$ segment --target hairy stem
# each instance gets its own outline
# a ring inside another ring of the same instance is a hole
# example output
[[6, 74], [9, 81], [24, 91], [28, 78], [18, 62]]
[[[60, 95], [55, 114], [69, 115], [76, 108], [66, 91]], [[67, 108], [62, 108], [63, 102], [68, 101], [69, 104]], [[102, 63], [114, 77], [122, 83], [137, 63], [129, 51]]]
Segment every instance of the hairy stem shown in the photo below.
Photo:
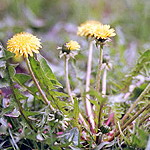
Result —
[[55, 110], [54, 109], [51, 104], [49, 100], [47, 98], [42, 90], [42, 88], [40, 86], [38, 81], [35, 76], [33, 72], [28, 58], [26, 58], [26, 63], [31, 76], [34, 82], [38, 89], [38, 90], [42, 97], [44, 101], [44, 103], [48, 105], [51, 110]]
[[[65, 56], [65, 72], [66, 84], [67, 92], [69, 96], [72, 103], [73, 104], [74, 104], [74, 100], [72, 94], [70, 86], [69, 77], [68, 78], [69, 74], [69, 68], [68, 67], [69, 57]], [[88, 129], [88, 126], [83, 117], [81, 113], [79, 113], [79, 119], [84, 126]]]
[[32, 130], [35, 132], [37, 132], [36, 128], [31, 124], [29, 119], [28, 118], [24, 113], [24, 109], [23, 111], [22, 105], [18, 99], [17, 98], [15, 91], [14, 92], [15, 87], [14, 87], [12, 79], [9, 71], [9, 67], [8, 63], [6, 63], [6, 67], [8, 75], [10, 87], [12, 92], [13, 97], [18, 106], [19, 110], [19, 111], [28, 125], [31, 129]]
[[[150, 103], [148, 104], [140, 110], [130, 119], [121, 127], [122, 132], [128, 125], [129, 125], [142, 113], [146, 110], [148, 110], [150, 107]], [[116, 137], [121, 133], [117, 130], [113, 137], [111, 137], [108, 141], [112, 141], [114, 138], [115, 137]]]
[[[93, 41], [90, 41], [89, 47], [88, 60], [87, 67], [86, 80], [86, 84], [85, 91], [88, 92], [89, 92], [90, 88], [90, 81], [91, 75], [92, 61], [93, 46]], [[94, 117], [92, 109], [92, 106], [89, 100], [90, 99], [90, 95], [88, 94], [86, 94], [85, 103], [86, 109], [86, 113], [89, 119], [90, 126], [92, 131], [94, 131], [95, 127]]]
[[69, 70], [68, 65], [69, 57], [65, 56], [65, 74], [66, 82], [66, 86], [67, 92], [69, 96], [72, 103], [74, 104], [74, 102], [71, 90], [70, 86], [69, 77], [68, 78], [69, 74]]
[[96, 79], [96, 91], [99, 92], [100, 92], [100, 85], [101, 75], [102, 69], [103, 55], [103, 45], [100, 45], [100, 49], [99, 62], [97, 74]]
[[124, 122], [132, 111], [136, 106], [137, 105], [139, 101], [141, 101], [144, 96], [150, 89], [150, 83], [149, 83], [142, 93], [140, 95], [136, 100], [131, 106], [127, 112], [124, 116], [121, 121], [123, 125]]

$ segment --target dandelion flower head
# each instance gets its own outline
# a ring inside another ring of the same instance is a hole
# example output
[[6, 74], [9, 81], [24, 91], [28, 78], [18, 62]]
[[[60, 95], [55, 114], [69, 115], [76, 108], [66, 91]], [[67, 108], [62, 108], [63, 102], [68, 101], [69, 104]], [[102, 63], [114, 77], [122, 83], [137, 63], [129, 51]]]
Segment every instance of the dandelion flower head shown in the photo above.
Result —
[[116, 35], [115, 30], [112, 28], [110, 28], [110, 25], [100, 25], [99, 27], [98, 25], [94, 32], [94, 37], [97, 39], [106, 39], [110, 37], [112, 37]]
[[79, 26], [78, 29], [77, 35], [82, 36], [84, 36], [88, 38], [92, 38], [94, 41], [94, 39], [99, 41], [102, 42], [106, 41], [107, 39], [116, 35], [115, 30], [112, 28], [110, 28], [110, 25], [104, 25], [97, 21], [88, 21], [84, 23]]
[[34, 36], [31, 34], [26, 32], [22, 32], [20, 33], [19, 33], [15, 35], [10, 39], [8, 40], [7, 45], [7, 50], [16, 54], [15, 57], [24, 56], [24, 57], [28, 57], [29, 54], [32, 58], [33, 57], [33, 53], [39, 53], [39, 49], [42, 47], [41, 44], [40, 39], [39, 39], [35, 36]]
[[96, 30], [97, 26], [101, 25], [101, 23], [97, 21], [91, 21], [93, 20], [89, 21], [85, 21], [87, 22], [81, 24], [78, 28], [77, 35], [82, 36], [89, 37], [93, 37], [94, 35], [94, 31]]
[[71, 40], [70, 42], [66, 43], [65, 42], [65, 47], [69, 50], [79, 50], [80, 48], [80, 44], [79, 46], [78, 42]]
[[80, 46], [78, 42], [71, 40], [71, 41], [64, 44], [63, 45], [62, 47], [59, 47], [56, 49], [60, 50], [59, 57], [60, 55], [60, 59], [62, 56], [67, 56], [69, 58], [70, 57], [74, 58], [75, 55], [77, 55], [77, 50], [80, 50]]

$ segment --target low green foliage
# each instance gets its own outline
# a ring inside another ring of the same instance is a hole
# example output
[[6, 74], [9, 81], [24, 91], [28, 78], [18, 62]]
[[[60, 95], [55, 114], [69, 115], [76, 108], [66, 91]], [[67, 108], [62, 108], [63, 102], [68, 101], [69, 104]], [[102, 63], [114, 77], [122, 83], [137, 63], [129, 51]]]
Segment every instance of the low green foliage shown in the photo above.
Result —
[[[65, 128], [65, 123], [63, 120], [65, 115], [69, 116], [69, 113], [73, 114], [70, 107], [74, 107], [67, 102], [66, 104], [65, 100], [68, 95], [64, 93], [54, 90], [63, 86], [58, 82], [58, 81], [49, 66], [44, 58], [41, 58], [40, 62], [34, 58], [30, 58], [31, 65], [34, 72], [42, 88], [45, 92], [49, 99], [53, 103], [51, 104], [59, 110], [55, 112], [50, 111], [48, 107], [42, 104], [42, 99], [38, 92], [37, 87], [34, 86], [31, 81], [31, 76], [27, 74], [20, 73], [16, 73], [15, 69], [16, 65], [10, 65], [8, 61], [9, 58], [14, 57], [9, 52], [2, 49], [3, 55], [1, 55], [1, 61], [4, 65], [1, 65], [1, 88], [12, 87], [14, 92], [8, 96], [13, 98], [9, 99], [11, 101], [9, 106], [7, 106], [1, 110], [1, 121], [0, 134], [5, 136], [0, 140], [4, 140], [4, 143], [1, 144], [1, 148], [4, 147], [5, 140], [11, 143], [13, 147], [17, 149], [16, 143], [12, 143], [8, 134], [6, 130], [11, 130], [13, 138], [17, 137], [20, 142], [17, 145], [19, 145], [23, 142], [21, 140], [25, 138], [32, 143], [34, 148], [39, 148], [39, 143], [38, 145], [37, 140], [42, 142], [40, 146], [46, 147], [50, 146], [53, 149], [57, 148], [57, 146], [53, 146], [56, 141], [59, 141], [56, 137], [56, 133], [61, 131], [61, 125]], [[22, 117], [18, 110], [15, 111], [19, 113], [18, 117], [12, 112], [19, 107], [17, 105], [16, 98], [22, 106], [24, 115], [29, 118], [29, 121], [35, 129], [35, 132], [31, 129]], [[78, 113], [78, 101], [75, 101], [75, 107], [74, 112], [72, 117], [75, 118], [77, 125]], [[16, 128], [8, 126], [8, 123], [14, 126], [16, 121], [19, 123], [17, 128], [20, 132], [16, 131]], [[5, 99], [1, 99], [1, 103], [5, 101]], [[9, 117], [3, 117], [7, 115]], [[66, 123], [68, 122], [66, 119]]]
[[[147, 79], [149, 76], [149, 69], [150, 63], [149, 59], [150, 53], [150, 49], [141, 54], [141, 55], [132, 71], [124, 78], [123, 84], [124, 85], [109, 81], [111, 87], [109, 87], [110, 91], [106, 91], [106, 95], [102, 94], [91, 88], [89, 92], [84, 92], [84, 89], [81, 89], [81, 95], [73, 95], [74, 102], [71, 102], [71, 96], [65, 93], [63, 87], [56, 77], [49, 65], [48, 61], [44, 57], [39, 54], [37, 58], [33, 57], [29, 57], [29, 61], [34, 75], [37, 80], [40, 87], [50, 103], [45, 103], [43, 96], [40, 92], [38, 86], [33, 81], [33, 76], [26, 72], [22, 73], [17, 73], [17, 68], [19, 64], [12, 64], [10, 60], [15, 56], [1, 46], [0, 57], [0, 88], [2, 88], [0, 118], [0, 131], [1, 139], [0, 149], [47, 149], [51, 150], [68, 149], [76, 150], [85, 149], [105, 149], [109, 148], [116, 149], [122, 148], [127, 149], [138, 149], [136, 148], [145, 149], [148, 139], [149, 125], [147, 122], [149, 107], [149, 100], [150, 96], [148, 92], [149, 90], [149, 83]], [[90, 122], [84, 107], [83, 107], [87, 94], [90, 96], [89, 100], [92, 105], [92, 109], [94, 110], [94, 122], [97, 124], [93, 132]], [[135, 103], [138, 98], [140, 100], [129, 114], [125, 122], [121, 120], [126, 114], [129, 108]], [[139, 75], [144, 78], [144, 82], [137, 81]], [[112, 131], [116, 138], [111, 140], [108, 138], [112, 137]], [[136, 114], [143, 109], [145, 108], [139, 115], [135, 117]], [[80, 78], [77, 78], [81, 85], [83, 84]], [[74, 68], [77, 69], [74, 62]]]

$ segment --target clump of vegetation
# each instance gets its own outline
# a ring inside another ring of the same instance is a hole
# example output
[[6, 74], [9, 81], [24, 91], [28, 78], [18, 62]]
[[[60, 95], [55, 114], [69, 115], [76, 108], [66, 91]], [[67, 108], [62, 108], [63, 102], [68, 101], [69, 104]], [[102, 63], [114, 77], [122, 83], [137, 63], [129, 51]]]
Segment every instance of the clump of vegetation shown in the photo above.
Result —
[[[53, 72], [47, 60], [40, 53], [41, 44], [40, 39], [27, 32], [22, 32], [15, 35], [7, 42], [7, 46], [5, 49], [1, 44], [0, 51], [0, 73], [1, 81], [0, 88], [2, 88], [1, 93], [0, 129], [0, 149], [50, 149], [54, 150], [69, 149], [93, 149], [97, 150], [102, 149], [137, 149], [135, 148], [145, 149], [148, 141], [149, 125], [148, 121], [149, 117], [148, 113], [150, 108], [149, 96], [150, 86], [149, 80], [150, 68], [150, 49], [143, 52], [137, 61], [136, 65], [132, 69], [119, 84], [113, 81], [108, 80], [109, 73], [115, 71], [110, 56], [104, 52], [116, 34], [115, 30], [108, 25], [105, 25], [97, 21], [87, 21], [79, 26], [77, 34], [86, 38], [88, 44], [89, 42], [88, 59], [84, 62], [86, 65], [86, 79], [83, 83], [81, 78], [77, 77], [77, 85], [73, 79], [74, 75], [69, 74], [71, 62], [77, 76], [81, 69], [77, 64], [78, 60], [82, 54], [82, 46], [77, 42], [72, 40], [63, 44], [57, 48], [59, 52], [60, 59], [64, 59], [64, 67], [61, 71], [65, 72], [63, 78], [66, 83], [64, 87]], [[11, 60], [22, 57], [21, 61], [26, 62], [26, 70], [20, 73], [17, 69], [19, 64], [13, 64]], [[93, 52], [99, 50], [99, 62], [95, 68], [92, 65], [95, 60]], [[142, 82], [137, 79], [145, 78]], [[73, 88], [78, 90], [79, 92], [73, 91]]]

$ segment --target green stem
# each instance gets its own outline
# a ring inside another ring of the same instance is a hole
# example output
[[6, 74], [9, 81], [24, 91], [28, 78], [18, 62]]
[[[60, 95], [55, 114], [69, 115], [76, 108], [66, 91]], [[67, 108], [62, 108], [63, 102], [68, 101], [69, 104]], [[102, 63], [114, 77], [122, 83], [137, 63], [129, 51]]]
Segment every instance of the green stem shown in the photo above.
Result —
[[99, 92], [100, 92], [100, 85], [101, 75], [102, 69], [103, 55], [103, 45], [100, 45], [100, 49], [99, 62], [97, 74], [96, 79], [96, 91]]
[[145, 117], [145, 115], [143, 115], [141, 121], [140, 119], [139, 125], [143, 125], [141, 124], [144, 123], [144, 121], [148, 119], [150, 117], [148, 113]]
[[150, 83], [149, 83], [142, 93], [140, 95], [136, 100], [131, 106], [124, 116], [121, 121], [123, 125], [124, 122], [132, 111], [136, 106], [137, 105], [139, 101], [141, 101], [144, 96], [150, 89]]
[[104, 69], [102, 83], [102, 96], [104, 96], [105, 98], [107, 86], [107, 67], [105, 63], [104, 65]]
[[120, 134], [123, 138], [125, 141], [125, 142], [129, 144], [128, 138], [124, 135], [120, 125], [119, 121], [117, 122], [118, 126], [118, 129], [120, 133]]
[[[100, 86], [101, 74], [102, 70], [103, 56], [103, 45], [100, 45], [100, 49], [99, 60], [98, 68], [96, 78], [96, 92], [98, 92], [99, 94], [100, 90]], [[98, 122], [97, 129], [99, 129], [99, 128], [101, 125], [101, 117], [102, 113], [101, 115], [103, 104], [101, 103], [100, 105], [98, 118]], [[96, 143], [99, 143], [101, 141], [100, 138], [102, 136], [97, 136], [96, 139]], [[97, 134], [99, 131], [99, 130], [97, 130]]]
[[47, 98], [41, 88], [33, 72], [28, 58], [26, 58], [26, 63], [31, 76], [34, 82], [38, 89], [38, 90], [42, 97], [46, 105], [47, 104], [51, 110], [55, 110], [54, 109], [51, 104], [51, 103]]
[[[102, 86], [102, 97], [105, 97], [106, 93], [106, 84], [107, 80], [106, 82], [107, 73], [107, 69], [105, 64], [104, 72], [103, 73]], [[105, 103], [101, 102], [99, 111], [99, 115], [98, 126], [98, 130], [100, 128], [101, 124], [101, 120], [102, 112], [104, 104]]]
[[[102, 115], [102, 111], [104, 104], [102, 102], [100, 105], [98, 117], [98, 123], [97, 128], [98, 130], [101, 126], [101, 121]], [[100, 144], [101, 140], [100, 140], [102, 136], [102, 135], [98, 136], [96, 138], [96, 143], [99, 144]], [[97, 130], [97, 134], [98, 133], [101, 131]]]
[[13, 84], [13, 82], [11, 78], [10, 72], [9, 71], [9, 67], [8, 63], [6, 63], [6, 67], [8, 75], [10, 87], [12, 92], [13, 97], [18, 106], [20, 112], [24, 119], [31, 129], [35, 132], [37, 132], [36, 128], [31, 124], [29, 119], [28, 118], [24, 113], [23, 111], [24, 111], [22, 107], [22, 105], [19, 100], [18, 100], [14, 90], [15, 88]]
[[[129, 125], [141, 114], [146, 110], [148, 110], [150, 107], [150, 103], [148, 104], [140, 110], [130, 119], [121, 127], [122, 132], [128, 125]], [[110, 138], [109, 141], [111, 141], [115, 138], [114, 137], [116, 137], [121, 133], [117, 130], [113, 137]]]

